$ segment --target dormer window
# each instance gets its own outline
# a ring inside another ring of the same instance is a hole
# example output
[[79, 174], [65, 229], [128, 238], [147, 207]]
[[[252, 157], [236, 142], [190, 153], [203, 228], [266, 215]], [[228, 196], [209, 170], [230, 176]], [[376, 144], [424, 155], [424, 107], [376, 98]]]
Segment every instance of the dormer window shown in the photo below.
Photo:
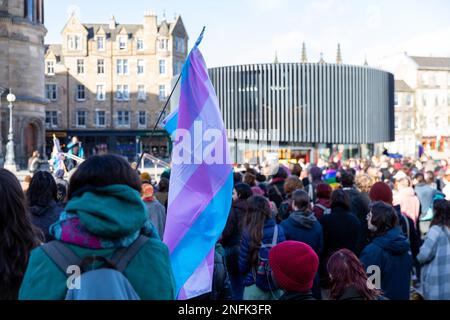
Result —
[[98, 36], [97, 39], [97, 50], [100, 51], [104, 51], [105, 49], [105, 37], [103, 36]]
[[144, 49], [144, 40], [142, 38], [138, 38], [137, 41], [137, 50], [139, 51], [143, 51]]
[[46, 61], [46, 67], [47, 75], [55, 75], [55, 61], [53, 60], [48, 60], [50, 61]]
[[160, 39], [159, 42], [159, 50], [163, 51], [167, 51], [168, 49], [168, 39]]
[[121, 50], [125, 50], [127, 49], [127, 45], [128, 37], [126, 36], [120, 36], [119, 39], [119, 49]]
[[67, 46], [69, 50], [74, 51], [79, 51], [82, 49], [81, 40], [81, 36], [79, 35], [68, 35], [67, 40]]

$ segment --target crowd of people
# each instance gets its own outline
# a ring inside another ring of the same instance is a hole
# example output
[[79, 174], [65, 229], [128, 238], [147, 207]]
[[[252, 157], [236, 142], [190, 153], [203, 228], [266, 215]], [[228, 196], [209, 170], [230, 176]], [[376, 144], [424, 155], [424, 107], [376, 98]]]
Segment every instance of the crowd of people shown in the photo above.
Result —
[[[450, 167], [447, 161], [396, 159], [383, 156], [369, 159], [352, 159], [345, 161], [322, 161], [315, 165], [279, 165], [270, 174], [262, 167], [240, 166], [235, 167], [232, 207], [223, 233], [216, 246], [212, 292], [195, 299], [204, 300], [406, 300], [412, 299], [450, 300]], [[166, 220], [171, 171], [165, 171], [157, 184], [148, 173], [135, 171], [126, 160], [114, 155], [88, 157], [66, 182], [64, 171], [48, 172], [38, 171], [23, 185], [8, 171], [0, 168], [0, 299], [57, 300], [95, 297], [85, 292], [77, 292], [68, 287], [68, 275], [62, 266], [67, 258], [79, 266], [95, 293], [103, 286], [116, 299], [138, 298], [142, 299], [169, 300], [176, 298], [174, 278], [167, 246], [162, 241]], [[99, 274], [89, 278], [90, 271], [107, 267], [118, 273]], [[102, 286], [94, 285], [103, 278]]]

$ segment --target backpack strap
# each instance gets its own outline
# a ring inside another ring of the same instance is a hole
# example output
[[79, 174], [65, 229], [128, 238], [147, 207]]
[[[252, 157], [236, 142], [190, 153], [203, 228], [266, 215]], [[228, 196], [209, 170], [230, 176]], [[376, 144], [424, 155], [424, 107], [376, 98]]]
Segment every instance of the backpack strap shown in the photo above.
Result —
[[278, 225], [275, 225], [274, 230], [274, 232], [272, 242], [272, 247], [276, 245], [278, 241], [278, 235], [279, 231], [278, 229]]
[[126, 248], [122, 248], [115, 251], [115, 252], [110, 260], [115, 264], [116, 270], [123, 273], [127, 267], [129, 263], [136, 255], [139, 251], [147, 242], [150, 239], [141, 235], [133, 244]]
[[62, 242], [58, 241], [53, 241], [42, 246], [41, 247], [42, 249], [47, 255], [61, 270], [67, 276], [67, 271], [70, 266], [78, 266], [81, 262], [81, 258], [75, 254], [72, 250], [66, 247]]

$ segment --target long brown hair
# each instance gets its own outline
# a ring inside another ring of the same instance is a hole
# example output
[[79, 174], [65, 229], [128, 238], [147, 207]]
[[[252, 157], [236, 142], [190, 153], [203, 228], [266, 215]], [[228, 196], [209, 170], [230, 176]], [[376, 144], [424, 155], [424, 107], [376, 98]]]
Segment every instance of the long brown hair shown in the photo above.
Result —
[[272, 214], [270, 209], [268, 200], [266, 198], [259, 196], [252, 196], [247, 200], [248, 206], [248, 211], [246, 216], [245, 229], [248, 234], [250, 239], [249, 252], [249, 260], [252, 266], [256, 267], [258, 263], [258, 254], [261, 247], [261, 243], [263, 238], [263, 232], [265, 221], [270, 218]]
[[13, 300], [17, 299], [19, 290], [28, 262], [31, 250], [40, 244], [40, 235], [36, 228], [32, 225], [31, 218], [27, 210], [25, 196], [18, 180], [13, 174], [6, 170], [0, 168], [0, 300]]
[[445, 226], [449, 228], [450, 228], [450, 203], [444, 199], [442, 199], [434, 201], [433, 205], [434, 217], [431, 223], [431, 227], [436, 225], [437, 226]]
[[341, 249], [332, 255], [329, 259], [327, 265], [327, 269], [331, 279], [330, 280], [331, 284], [330, 299], [335, 300], [340, 298], [344, 294], [345, 290], [350, 288], [354, 289], [366, 300], [375, 300], [381, 296], [381, 291], [369, 288], [367, 282], [367, 275], [362, 264], [361, 263], [354, 253], [347, 249]]

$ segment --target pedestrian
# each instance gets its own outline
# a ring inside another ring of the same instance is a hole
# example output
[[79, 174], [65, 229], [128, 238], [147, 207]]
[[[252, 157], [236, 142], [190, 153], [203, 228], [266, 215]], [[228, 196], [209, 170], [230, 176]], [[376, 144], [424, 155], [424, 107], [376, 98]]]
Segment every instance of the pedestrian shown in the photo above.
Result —
[[342, 188], [346, 193], [349, 197], [350, 201], [350, 209], [352, 213], [356, 215], [362, 224], [366, 218], [369, 211], [369, 206], [370, 200], [368, 196], [361, 193], [355, 186], [355, 176], [351, 172], [345, 171], [341, 171], [341, 182]]
[[30, 252], [35, 248], [40, 245], [43, 236], [33, 225], [29, 214], [27, 208], [26, 200], [20, 184], [16, 177], [10, 172], [0, 168], [0, 276], [0, 300], [17, 300], [21, 283], [29, 260]]
[[434, 196], [439, 192], [429, 184], [426, 181], [424, 174], [420, 173], [417, 173], [414, 178], [413, 185], [414, 183], [414, 190], [419, 200], [421, 209], [420, 212], [419, 227], [421, 234], [426, 234], [430, 227], [430, 223], [433, 217], [432, 213], [433, 211], [432, 205]]
[[417, 257], [418, 261], [422, 264], [421, 283], [422, 294], [426, 300], [450, 300], [450, 204], [445, 200], [436, 200], [433, 205], [434, 217], [431, 223], [431, 227]]
[[444, 185], [442, 189], [442, 192], [445, 194], [447, 202], [448, 201], [450, 201], [450, 168], [448, 168], [445, 172], [445, 173], [442, 180]]
[[281, 296], [281, 292], [274, 286], [273, 282], [270, 278], [268, 263], [270, 248], [281, 242], [285, 241], [285, 236], [282, 227], [278, 226], [272, 216], [268, 201], [265, 197], [253, 196], [248, 199], [248, 209], [241, 243], [239, 261], [239, 268], [241, 272], [245, 277], [244, 282], [244, 300], [276, 300]]
[[167, 212], [168, 206], [168, 201], [169, 187], [170, 183], [169, 179], [161, 177], [161, 179], [159, 183], [158, 184], [158, 189], [155, 193], [154, 195], [157, 200], [165, 207]]
[[284, 168], [280, 166], [277, 172], [273, 177], [269, 185], [268, 190], [268, 196], [270, 200], [271, 201], [272, 201], [276, 204], [277, 208], [279, 208], [281, 204], [285, 199], [286, 195], [284, 190], [284, 186], [285, 182], [288, 177], [287, 173]]
[[149, 218], [158, 232], [160, 239], [163, 239], [166, 221], [166, 212], [165, 208], [154, 196], [154, 188], [150, 183], [146, 182], [142, 184], [142, 192], [141, 190], [142, 199], [146, 205]]
[[28, 161], [28, 169], [31, 175], [33, 175], [37, 172], [38, 172], [40, 165], [40, 159], [39, 161], [40, 154], [38, 151], [34, 151]]
[[329, 300], [377, 300], [381, 299], [382, 295], [381, 291], [368, 285], [368, 279], [366, 271], [362, 264], [354, 253], [347, 249], [341, 249], [332, 255], [328, 261], [327, 266], [327, 270], [329, 274], [330, 282], [330, 291]]
[[[160, 241], [156, 231], [148, 218], [147, 208], [141, 198], [141, 182], [137, 174], [123, 158], [114, 155], [92, 156], [81, 164], [70, 180], [69, 193], [69, 201], [59, 221], [51, 227], [51, 233], [58, 241], [59, 246], [83, 260], [74, 265], [86, 265], [80, 270], [90, 270], [95, 267], [91, 261], [110, 261], [116, 253], [121, 253], [131, 246], [137, 250], [135, 256], [124, 255], [129, 259], [121, 268], [118, 274], [127, 278], [117, 279], [109, 276], [105, 279], [99, 278], [101, 285], [94, 286], [95, 282], [86, 281], [80, 291], [90, 299], [123, 299], [133, 290], [141, 300], [170, 300], [175, 298], [175, 284], [167, 246]], [[61, 300], [72, 297], [67, 286], [67, 273], [49, 252], [49, 245], [33, 250], [19, 295], [21, 300]], [[99, 290], [108, 292], [107, 296], [94, 296]], [[128, 280], [127, 292], [123, 290], [124, 280]], [[92, 289], [87, 292], [82, 289]], [[119, 284], [116, 280], [123, 280]]]
[[316, 191], [316, 201], [314, 204], [313, 211], [317, 219], [321, 219], [323, 216], [331, 213], [331, 197], [332, 189], [329, 185], [325, 183], [322, 183], [317, 186]]
[[41, 230], [45, 237], [45, 243], [54, 240], [54, 238], [49, 231], [50, 226], [58, 221], [63, 210], [63, 208], [58, 205], [57, 190], [57, 186], [55, 180], [51, 174], [47, 172], [41, 171], [35, 174], [32, 179], [27, 194], [28, 204], [30, 209], [31, 217], [33, 224]]
[[381, 287], [385, 297], [392, 300], [409, 300], [410, 294], [411, 275], [412, 267], [412, 259], [409, 242], [407, 238], [399, 227], [397, 214], [393, 207], [383, 202], [374, 202], [367, 217], [369, 229], [373, 235], [373, 240], [361, 253], [360, 259], [366, 269], [372, 266], [379, 268], [379, 272]]
[[402, 213], [412, 219], [415, 225], [417, 224], [420, 213], [420, 202], [416, 195], [414, 190], [412, 187], [412, 183], [409, 177], [401, 177], [404, 175], [400, 175], [401, 178], [397, 179], [396, 180], [397, 191], [394, 195], [393, 204], [396, 205], [400, 205]]
[[316, 199], [317, 186], [322, 183], [323, 183], [322, 172], [322, 170], [318, 167], [314, 166], [309, 169], [309, 174], [308, 181], [309, 181], [308, 185], [306, 189], [310, 198], [313, 203], [316, 202], [317, 198]]
[[287, 178], [284, 184], [284, 189], [286, 200], [283, 201], [280, 206], [279, 211], [279, 221], [282, 221], [288, 219], [291, 213], [294, 211], [292, 206], [293, 202], [292, 195], [296, 190], [300, 190], [304, 189], [303, 184], [300, 179], [296, 176], [292, 176], [288, 178]]
[[67, 198], [68, 188], [69, 184], [64, 178], [65, 173], [64, 170], [57, 170], [55, 174], [55, 180], [57, 188], [57, 203], [60, 207], [64, 208], [67, 202]]
[[271, 268], [274, 281], [278, 287], [282, 289], [284, 293], [278, 300], [315, 300], [311, 290], [313, 286], [314, 279], [317, 273], [319, 262], [319, 258], [313, 249], [305, 243], [293, 241], [285, 241], [272, 248], [269, 255], [269, 263]]
[[246, 172], [243, 179], [243, 182], [247, 184], [251, 187], [255, 187], [256, 185], [256, 175], [252, 174], [254, 173]]

